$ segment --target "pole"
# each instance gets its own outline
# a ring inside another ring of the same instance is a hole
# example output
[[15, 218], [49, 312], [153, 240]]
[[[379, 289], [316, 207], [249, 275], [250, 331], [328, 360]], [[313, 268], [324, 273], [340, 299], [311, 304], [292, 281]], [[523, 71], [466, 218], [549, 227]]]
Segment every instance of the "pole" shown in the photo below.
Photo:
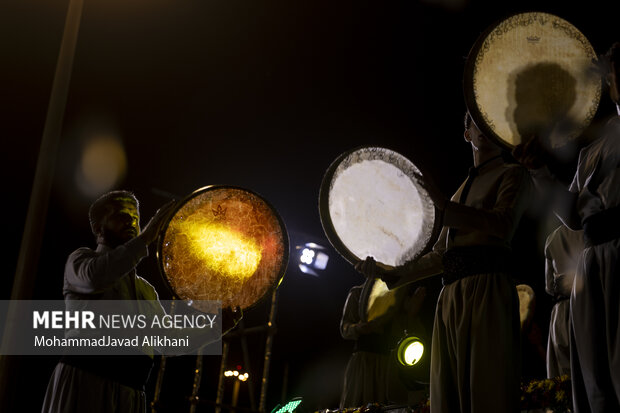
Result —
[[[250, 360], [246, 334], [244, 334], [245, 328], [243, 317], [239, 322], [239, 330], [238, 330], [241, 334], [241, 341], [244, 364], [246, 371], [251, 372], [251, 364]], [[254, 389], [253, 374], [250, 374], [247, 385], [248, 385], [248, 393], [250, 401], [250, 406], [252, 410], [256, 410], [256, 404], [255, 400]]]
[[268, 324], [269, 328], [265, 346], [265, 351], [263, 373], [261, 384], [261, 389], [259, 405], [259, 412], [265, 412], [266, 398], [271, 357], [271, 353], [275, 331], [275, 318], [277, 299], [277, 288], [273, 290], [270, 313]]
[[241, 381], [237, 378], [236, 377], [235, 382], [233, 387], [232, 402], [232, 406], [231, 413], [235, 413], [236, 411], [240, 386]]
[[[36, 275], [54, 173], [70, 82], [83, 7], [83, 0], [69, 0], [69, 4], [48, 107], [29, 204], [11, 295], [12, 300], [31, 298]], [[15, 378], [12, 370], [16, 369], [17, 360], [3, 355], [0, 360], [0, 393], [4, 402], [0, 407], [1, 411], [8, 411], [8, 408], [3, 409], [10, 398]], [[12, 335], [10, 329], [14, 326], [15, 312], [9, 307], [3, 340]]]
[[220, 413], [221, 409], [220, 406], [222, 405], [224, 396], [224, 374], [226, 367], [229, 345], [228, 340], [223, 340], [222, 345], [222, 356], [219, 375], [219, 379], [216, 397], [216, 406], [215, 413]]
[[200, 348], [196, 357], [196, 362], [194, 374], [194, 379], [192, 388], [192, 392], [190, 398], [190, 413], [195, 413], [196, 411], [199, 400], [199, 391], [201, 382], [203, 365], [203, 359], [202, 348]]

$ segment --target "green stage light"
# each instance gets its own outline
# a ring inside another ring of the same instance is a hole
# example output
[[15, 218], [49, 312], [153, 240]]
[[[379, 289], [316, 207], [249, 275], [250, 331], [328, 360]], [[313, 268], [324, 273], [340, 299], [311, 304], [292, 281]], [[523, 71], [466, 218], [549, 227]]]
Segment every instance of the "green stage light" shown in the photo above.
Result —
[[401, 365], [406, 366], [413, 366], [419, 363], [422, 359], [424, 355], [424, 344], [422, 340], [417, 337], [410, 336], [405, 338], [399, 343], [397, 351], [397, 358]]
[[302, 402], [302, 401], [301, 397], [298, 397], [291, 400], [283, 406], [278, 405], [273, 409], [271, 413], [294, 413], [295, 411], [299, 406]]

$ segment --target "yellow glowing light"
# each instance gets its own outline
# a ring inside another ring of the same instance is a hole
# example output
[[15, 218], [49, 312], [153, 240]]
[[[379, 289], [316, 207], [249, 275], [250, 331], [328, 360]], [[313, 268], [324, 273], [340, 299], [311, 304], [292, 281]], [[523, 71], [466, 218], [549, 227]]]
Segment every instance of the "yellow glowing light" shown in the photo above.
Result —
[[[221, 302], [222, 309], [247, 309], [266, 293], [280, 276], [288, 245], [284, 229], [273, 209], [258, 197], [246, 191], [233, 188], [206, 188], [183, 203], [168, 224], [161, 245], [161, 264], [171, 288], [182, 299], [196, 302], [200, 300], [216, 300]], [[200, 311], [213, 311], [203, 306]]]
[[400, 363], [406, 366], [412, 366], [420, 362], [424, 354], [424, 345], [422, 341], [416, 337], [407, 337], [406, 339], [402, 340], [398, 347], [397, 357]]
[[108, 135], [104, 134], [90, 139], [83, 150], [79, 168], [76, 172], [76, 181], [81, 190], [87, 195], [100, 194], [109, 190], [125, 176], [127, 168], [127, 158], [120, 138], [114, 135]]
[[192, 254], [201, 259], [210, 270], [225, 276], [243, 279], [251, 277], [258, 267], [261, 257], [261, 248], [251, 239], [215, 223], [185, 222], [182, 226], [182, 232], [187, 235]]
[[405, 363], [409, 365], [413, 365], [417, 363], [421, 358], [424, 351], [424, 347], [421, 342], [417, 341], [412, 343], [405, 349], [404, 356]]

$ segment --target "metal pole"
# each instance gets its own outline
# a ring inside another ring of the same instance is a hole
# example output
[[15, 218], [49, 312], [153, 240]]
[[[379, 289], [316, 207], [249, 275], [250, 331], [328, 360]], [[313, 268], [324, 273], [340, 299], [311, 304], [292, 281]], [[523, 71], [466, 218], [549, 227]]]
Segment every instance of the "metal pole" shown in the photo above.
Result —
[[151, 413], [156, 413], [159, 408], [159, 399], [161, 391], [166, 365], [167, 356], [162, 355], [160, 360], [160, 364], [156, 381], [153, 399], [151, 403]]
[[[154, 392], [153, 400], [151, 403], [151, 413], [156, 413], [159, 408], [159, 401], [163, 383], [164, 374], [165, 374], [167, 356], [162, 355], [160, 360], [160, 364], [156, 381]], [[174, 315], [175, 312], [176, 302], [173, 296], [173, 300], [171, 304], [170, 314]]]
[[[83, 7], [83, 0], [69, 0], [69, 4], [49, 102], [34, 178], [24, 230], [22, 237], [15, 277], [13, 282], [11, 300], [31, 298], [36, 275], [53, 178], [68, 93]], [[12, 371], [16, 360], [5, 356], [0, 359], [0, 392], [5, 397], [0, 397], [6, 403], [12, 393], [12, 386], [15, 382], [15, 376]], [[16, 325], [12, 322], [15, 318], [14, 310], [9, 307], [4, 337], [12, 335], [10, 329]]]
[[[241, 341], [243, 358], [246, 371], [250, 372], [252, 371], [247, 342], [245, 331], [245, 327], [243, 317], [239, 322], [239, 333], [241, 333]], [[250, 401], [250, 406], [252, 410], [256, 410], [256, 404], [255, 400], [254, 389], [253, 374], [250, 374], [248, 380], [248, 393]]]
[[235, 413], [237, 405], [239, 392], [240, 388], [240, 380], [236, 377], [235, 382], [233, 387], [232, 402], [232, 408], [230, 411], [231, 413]]
[[273, 290], [270, 313], [268, 324], [268, 335], [266, 340], [263, 373], [261, 384], [261, 389], [259, 405], [259, 412], [265, 412], [266, 398], [268, 379], [271, 357], [271, 351], [273, 343], [273, 339], [275, 334], [275, 318], [277, 299], [277, 288]]
[[196, 362], [194, 378], [191, 397], [190, 398], [190, 413], [195, 413], [199, 401], [199, 397], [198, 395], [202, 376], [203, 362], [202, 347], [198, 352]]
[[45, 225], [45, 221], [53, 179], [69, 87], [83, 6], [83, 0], [70, 0], [65, 26], [54, 79], [36, 167], [27, 216], [12, 291], [11, 299], [29, 299], [32, 293]]
[[220, 413], [224, 395], [224, 377], [225, 367], [227, 362], [227, 358], [229, 347], [229, 343], [227, 340], [223, 340], [222, 347], [222, 357], [219, 375], [219, 379], [217, 392], [216, 399], [216, 406], [215, 413]]

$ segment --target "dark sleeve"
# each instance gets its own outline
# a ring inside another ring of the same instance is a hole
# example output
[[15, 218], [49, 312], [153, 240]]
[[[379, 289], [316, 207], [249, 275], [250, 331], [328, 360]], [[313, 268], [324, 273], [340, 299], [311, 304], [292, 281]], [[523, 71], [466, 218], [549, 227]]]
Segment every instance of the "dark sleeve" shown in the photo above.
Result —
[[349, 293], [346, 300], [340, 325], [341, 336], [345, 339], [356, 340], [359, 336], [359, 300], [361, 292], [361, 287], [353, 287]]

